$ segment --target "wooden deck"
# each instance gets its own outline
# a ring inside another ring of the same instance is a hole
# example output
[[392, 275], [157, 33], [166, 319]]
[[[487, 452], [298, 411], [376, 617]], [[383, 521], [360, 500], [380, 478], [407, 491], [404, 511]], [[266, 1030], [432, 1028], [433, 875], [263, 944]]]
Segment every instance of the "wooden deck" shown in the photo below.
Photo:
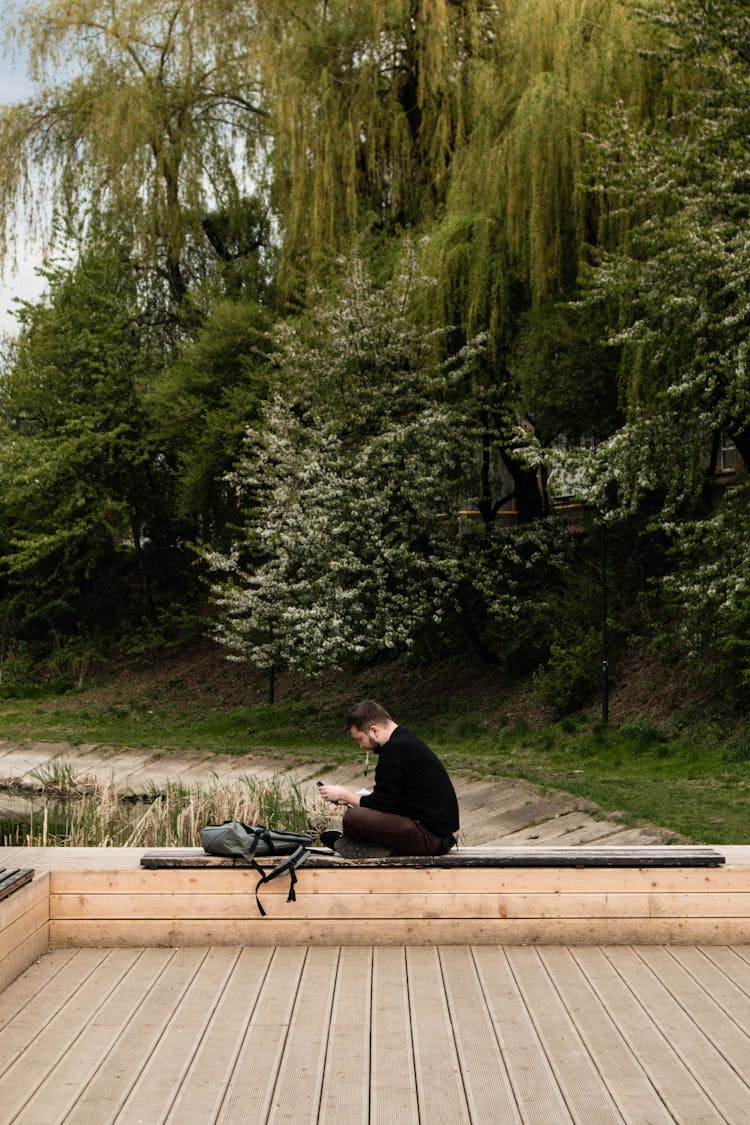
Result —
[[750, 947], [369, 947], [65, 949], [45, 955], [0, 995], [0, 1116], [5, 1125], [162, 1123], [265, 1122], [407, 1125], [536, 1123], [540, 1125], [679, 1122], [685, 1125], [746, 1124], [750, 1119]]
[[656, 1123], [748, 1125], [750, 1113], [750, 848], [720, 848], [726, 863], [712, 868], [387, 869], [372, 867], [301, 869], [298, 902], [286, 904], [286, 888], [271, 886], [264, 897], [270, 916], [258, 917], [248, 869], [143, 870], [144, 849], [0, 849], [0, 863], [35, 869], [35, 879], [0, 903], [0, 990], [0, 1122], [51, 1125], [261, 1123], [452, 1125]]

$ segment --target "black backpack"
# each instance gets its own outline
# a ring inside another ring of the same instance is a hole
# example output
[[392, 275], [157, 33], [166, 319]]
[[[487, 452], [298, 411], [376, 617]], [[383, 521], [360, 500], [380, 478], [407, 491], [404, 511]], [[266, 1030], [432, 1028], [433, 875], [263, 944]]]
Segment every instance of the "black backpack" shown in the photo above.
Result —
[[[309, 847], [313, 842], [312, 837], [306, 834], [270, 830], [260, 825], [247, 826], [239, 822], [226, 821], [221, 825], [207, 825], [202, 831], [202, 847], [207, 854], [246, 860], [260, 876], [255, 888], [256, 900], [260, 914], [265, 917], [266, 913], [259, 898], [259, 888], [265, 883], [285, 874], [290, 876], [290, 887], [287, 902], [296, 901], [295, 885], [297, 881], [296, 871], [310, 856]], [[287, 856], [282, 862], [268, 868], [261, 867], [257, 862], [256, 856]]]

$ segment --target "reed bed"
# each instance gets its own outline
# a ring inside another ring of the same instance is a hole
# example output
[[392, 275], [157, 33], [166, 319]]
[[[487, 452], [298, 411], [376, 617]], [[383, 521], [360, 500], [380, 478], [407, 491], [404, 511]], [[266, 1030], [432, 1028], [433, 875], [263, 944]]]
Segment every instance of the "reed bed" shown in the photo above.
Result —
[[234, 820], [247, 824], [262, 824], [269, 828], [316, 834], [328, 821], [319, 798], [308, 805], [299, 784], [281, 776], [262, 781], [248, 776], [233, 784], [221, 784], [217, 781], [207, 786], [185, 786], [178, 781], [169, 783], [148, 795], [145, 805], [119, 792], [114, 782], [97, 783], [67, 802], [54, 801], [54, 812], [47, 801], [31, 818], [28, 829], [19, 827], [3, 837], [3, 846], [189, 847], [200, 846], [202, 829], [208, 824]]

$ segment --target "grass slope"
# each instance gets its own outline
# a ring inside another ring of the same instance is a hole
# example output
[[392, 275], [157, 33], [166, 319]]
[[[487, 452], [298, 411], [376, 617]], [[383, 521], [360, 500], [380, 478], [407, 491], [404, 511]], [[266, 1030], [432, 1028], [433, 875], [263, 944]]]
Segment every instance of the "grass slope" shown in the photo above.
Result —
[[750, 729], [686, 711], [684, 695], [678, 712], [679, 685], [670, 685], [654, 667], [633, 667], [612, 694], [609, 726], [597, 722], [597, 710], [558, 721], [536, 703], [530, 683], [518, 684], [468, 658], [456, 658], [417, 668], [401, 662], [352, 674], [335, 673], [309, 682], [282, 675], [277, 682], [278, 701], [269, 706], [265, 676], [226, 661], [213, 646], [202, 645], [167, 655], [148, 666], [118, 668], [84, 690], [59, 695], [0, 699], [0, 735], [7, 739], [102, 744], [120, 747], [277, 755], [284, 761], [314, 757], [332, 764], [351, 758], [354, 747], [341, 725], [349, 704], [361, 697], [380, 699], [398, 719], [424, 737], [451, 767], [499, 777], [520, 777], [592, 800], [609, 813], [617, 812], [626, 824], [647, 820], [699, 842], [750, 843]]

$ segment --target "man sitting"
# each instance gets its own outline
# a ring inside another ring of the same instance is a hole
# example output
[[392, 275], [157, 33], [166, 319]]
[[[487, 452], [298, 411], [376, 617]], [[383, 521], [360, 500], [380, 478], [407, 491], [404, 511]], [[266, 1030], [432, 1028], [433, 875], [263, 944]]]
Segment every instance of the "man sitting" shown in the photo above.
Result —
[[416, 856], [443, 855], [455, 845], [459, 822], [458, 802], [453, 785], [442, 762], [428, 746], [405, 728], [397, 724], [383, 707], [375, 701], [365, 700], [353, 707], [347, 718], [346, 727], [362, 749], [374, 751], [378, 758], [372, 793], [360, 795], [338, 785], [323, 785], [319, 792], [331, 803], [348, 805], [342, 824], [343, 833], [323, 832], [321, 841], [342, 856], [351, 858], [392, 854]]

